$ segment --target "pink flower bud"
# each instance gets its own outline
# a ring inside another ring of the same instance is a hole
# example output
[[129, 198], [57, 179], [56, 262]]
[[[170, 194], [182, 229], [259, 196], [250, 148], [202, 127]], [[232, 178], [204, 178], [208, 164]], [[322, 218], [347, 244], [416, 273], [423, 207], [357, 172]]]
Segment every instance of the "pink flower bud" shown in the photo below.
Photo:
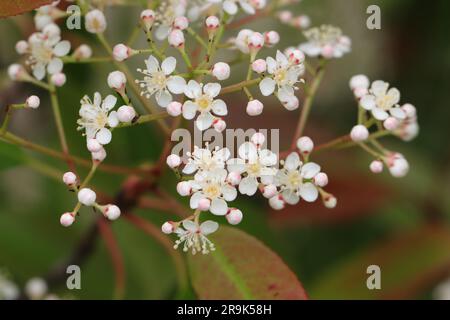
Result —
[[162, 232], [166, 234], [170, 234], [174, 232], [174, 228], [175, 229], [172, 221], [168, 221], [163, 224], [161, 228]]
[[326, 195], [323, 200], [325, 207], [329, 209], [334, 209], [336, 207], [337, 203], [337, 198], [330, 194], [328, 195]]
[[402, 156], [398, 154], [395, 154], [388, 159], [388, 164], [389, 170], [392, 176], [398, 178], [400, 178], [406, 176], [409, 171], [409, 164], [407, 160]]
[[179, 116], [182, 112], [182, 104], [176, 101], [172, 101], [172, 102], [168, 104], [166, 108], [169, 115], [174, 116], [174, 117]]
[[226, 122], [220, 118], [216, 118], [213, 122], [213, 128], [218, 132], [223, 132], [226, 128]]
[[263, 145], [266, 139], [264, 134], [260, 132], [256, 132], [250, 139], [252, 143], [259, 147]]
[[208, 16], [205, 21], [205, 25], [209, 32], [212, 31], [216, 31], [220, 24], [219, 18], [215, 16]]
[[82, 204], [86, 206], [92, 206], [95, 204], [96, 198], [96, 193], [92, 190], [88, 188], [82, 188], [78, 193], [78, 201]]
[[190, 183], [187, 181], [182, 181], [178, 183], [176, 188], [178, 193], [182, 196], [187, 196], [191, 194], [192, 189]]
[[22, 65], [18, 64], [13, 64], [8, 67], [8, 74], [10, 78], [11, 79], [17, 81], [24, 80], [29, 76], [28, 74]]
[[285, 205], [285, 203], [281, 196], [278, 196], [278, 195], [269, 199], [269, 205], [275, 210], [280, 210], [284, 209]]
[[140, 17], [147, 31], [151, 29], [155, 20], [155, 12], [152, 10], [148, 9], [142, 11]]
[[247, 114], [251, 116], [257, 116], [261, 114], [263, 110], [264, 106], [259, 100], [255, 99], [248, 102], [246, 109]]
[[358, 75], [356, 75], [351, 78], [350, 83], [350, 88], [353, 90], [360, 88], [363, 88], [367, 89], [369, 87], [370, 83], [370, 82], [367, 76], [362, 74]]
[[183, 47], [185, 42], [185, 40], [183, 32], [181, 30], [175, 29], [176, 30], [172, 30], [169, 34], [168, 39], [169, 44], [174, 47]]
[[131, 55], [131, 48], [123, 44], [118, 44], [114, 46], [113, 51], [113, 56], [115, 60], [120, 62], [125, 60], [129, 58]]
[[264, 33], [265, 44], [270, 47], [276, 45], [280, 40], [280, 35], [275, 31], [269, 31]]
[[106, 29], [107, 25], [105, 16], [104, 16], [103, 12], [97, 9], [94, 9], [86, 14], [85, 19], [85, 27], [88, 32], [93, 33], [103, 33]]
[[330, 59], [334, 57], [334, 52], [335, 50], [333, 46], [331, 45], [326, 45], [322, 48], [321, 55], [326, 59]]
[[101, 162], [105, 159], [107, 155], [106, 150], [102, 147], [99, 151], [95, 152], [91, 152], [92, 159], [95, 161]]
[[20, 40], [22, 41], [18, 41], [15, 46], [16, 52], [19, 54], [24, 54], [28, 51], [29, 47], [28, 42], [24, 40]]
[[67, 212], [69, 213], [64, 213], [60, 218], [60, 224], [65, 227], [68, 227], [72, 225], [75, 220], [75, 216], [71, 213]]
[[240, 173], [238, 172], [232, 171], [234, 172], [230, 172], [227, 177], [227, 182], [232, 185], [234, 186], [238, 185], [241, 181], [242, 178]]
[[326, 173], [320, 172], [313, 178], [314, 183], [319, 187], [325, 187], [328, 183], [328, 177]]
[[357, 125], [353, 127], [350, 134], [351, 139], [355, 142], [359, 142], [367, 140], [369, 136], [369, 132], [367, 128], [363, 125]]
[[27, 98], [25, 103], [26, 107], [33, 108], [31, 109], [36, 109], [38, 108], [40, 104], [40, 100], [38, 96], [34, 95], [32, 95]]
[[292, 12], [287, 10], [285, 10], [278, 13], [278, 18], [279, 18], [281, 22], [286, 24], [290, 23], [293, 17]]
[[384, 128], [389, 131], [392, 131], [398, 128], [399, 124], [399, 122], [396, 118], [392, 117], [388, 117], [383, 123]]
[[372, 172], [377, 174], [382, 172], [384, 167], [384, 165], [382, 161], [378, 160], [375, 160], [371, 162], [370, 167], [371, 172]]
[[103, 149], [103, 147], [96, 139], [90, 138], [88, 139], [87, 140], [87, 148], [90, 152], [94, 153], [99, 152]]
[[211, 203], [211, 201], [209, 199], [205, 198], [201, 199], [200, 199], [198, 203], [197, 209], [202, 210], [200, 211], [205, 211], [209, 210]]
[[72, 172], [65, 172], [63, 176], [63, 182], [68, 186], [74, 186], [77, 182], [77, 176]]
[[66, 78], [67, 79], [65, 74], [61, 72], [57, 73], [56, 73], [51, 76], [51, 80], [54, 85], [58, 87], [62, 87], [66, 82]]
[[276, 196], [278, 192], [277, 187], [275, 185], [271, 184], [266, 186], [263, 189], [263, 196], [268, 199], [270, 199]]
[[290, 111], [296, 110], [299, 106], [299, 101], [297, 97], [296, 96], [292, 96], [291, 98], [286, 101], [283, 101], [282, 103], [285, 108]]
[[90, 46], [85, 44], [83, 44], [74, 50], [73, 56], [77, 59], [87, 59], [91, 57], [92, 55], [92, 50]]
[[225, 80], [229, 78], [230, 76], [230, 67], [227, 63], [221, 62], [219, 62], [215, 64], [212, 69], [212, 75], [218, 79], [219, 80]]
[[121, 213], [121, 211], [119, 207], [118, 206], [109, 204], [105, 207], [103, 213], [105, 217], [112, 221], [115, 220], [116, 220], [120, 217]]
[[166, 160], [167, 165], [171, 168], [176, 168], [180, 166], [181, 164], [181, 159], [178, 155], [174, 154], [172, 154], [168, 156]]
[[257, 50], [261, 49], [264, 44], [264, 37], [261, 33], [257, 32], [253, 32], [248, 38], [248, 46], [250, 50]]
[[310, 138], [306, 136], [302, 136], [304, 137], [300, 137], [297, 141], [297, 147], [301, 153], [305, 155], [309, 154], [313, 151], [314, 145], [314, 143], [311, 138]]
[[298, 28], [303, 29], [309, 28], [310, 24], [311, 26], [311, 21], [309, 17], [305, 15], [301, 15], [299, 16], [294, 18], [293, 22], [293, 26]]
[[117, 111], [117, 116], [120, 122], [126, 123], [130, 123], [136, 116], [136, 112], [134, 108], [130, 106], [126, 105], [122, 105]]
[[176, 17], [173, 23], [173, 28], [181, 30], [184, 30], [188, 28], [189, 24], [189, 22], [187, 18], [183, 16], [178, 16], [180, 17]]
[[238, 224], [242, 221], [243, 217], [243, 214], [241, 210], [234, 208], [233, 208], [229, 210], [229, 211], [225, 216], [229, 224], [233, 225], [237, 225]]
[[303, 52], [297, 49], [293, 49], [289, 54], [289, 61], [292, 63], [297, 65], [303, 63], [305, 59], [305, 56]]
[[109, 87], [116, 90], [120, 90], [124, 88], [126, 84], [127, 80], [125, 75], [123, 72], [119, 71], [114, 71], [108, 74], [107, 83]]
[[256, 59], [252, 64], [252, 70], [259, 74], [266, 72], [267, 68], [267, 64], [265, 60], [261, 59]]
[[402, 108], [408, 118], [412, 118], [416, 117], [417, 112], [415, 107], [411, 104], [405, 104], [400, 108]]
[[360, 87], [353, 90], [353, 92], [355, 97], [359, 99], [360, 99], [364, 96], [368, 94], [368, 89], [366, 88]]

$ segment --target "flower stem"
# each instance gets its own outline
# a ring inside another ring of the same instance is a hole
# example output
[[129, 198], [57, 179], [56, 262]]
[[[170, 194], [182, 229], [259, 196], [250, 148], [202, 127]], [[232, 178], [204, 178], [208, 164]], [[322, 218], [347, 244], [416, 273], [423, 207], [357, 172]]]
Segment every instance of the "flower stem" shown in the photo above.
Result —
[[201, 38], [197, 32], [190, 27], [189, 28], [188, 26], [187, 31], [201, 46], [207, 50], [208, 48], [208, 46], [205, 41]]
[[128, 123], [123, 123], [119, 124], [116, 128], [121, 128], [128, 127], [132, 126], [146, 123], [157, 120], [162, 119], [169, 117], [169, 114], [166, 112], [160, 112], [160, 113], [144, 115], [143, 116], [139, 116], [136, 121]]
[[84, 63], [93, 63], [110, 62], [112, 61], [112, 57], [96, 57], [80, 59], [77, 58], [72, 56], [73, 57], [63, 57], [62, 59], [65, 64], [69, 64]]
[[222, 88], [222, 89], [220, 93], [221, 95], [236, 92], [241, 90], [245, 87], [253, 86], [253, 85], [257, 84], [262, 80], [258, 78], [257, 79], [247, 80]]

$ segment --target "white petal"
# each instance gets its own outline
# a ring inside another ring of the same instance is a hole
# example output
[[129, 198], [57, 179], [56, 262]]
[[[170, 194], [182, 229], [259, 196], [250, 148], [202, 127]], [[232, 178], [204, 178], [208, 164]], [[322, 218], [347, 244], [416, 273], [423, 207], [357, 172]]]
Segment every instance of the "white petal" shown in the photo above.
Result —
[[371, 90], [375, 96], [385, 95], [389, 86], [390, 85], [386, 82], [379, 80], [372, 82]]
[[216, 198], [217, 199], [213, 199], [211, 204], [210, 211], [212, 213], [216, 215], [220, 215], [222, 216], [226, 214], [228, 210], [228, 206], [226, 202], [222, 199]]
[[301, 174], [303, 178], [307, 179], [311, 179], [319, 173], [321, 169], [321, 167], [317, 164], [313, 162], [309, 162], [309, 163], [304, 164], [301, 169]]
[[185, 92], [184, 90], [185, 95], [191, 99], [194, 99], [200, 96], [201, 94], [202, 93], [200, 84], [194, 80], [190, 80], [185, 88]]
[[284, 166], [284, 168], [290, 171], [295, 170], [299, 167], [301, 163], [299, 155], [295, 152], [294, 152], [290, 154], [289, 154], [285, 161]]
[[237, 13], [238, 9], [238, 8], [234, 1], [228, 0], [223, 2], [223, 8], [228, 14], [232, 15], [235, 15]]
[[254, 195], [256, 193], [258, 184], [256, 179], [253, 177], [246, 177], [242, 179], [239, 185], [239, 191], [242, 195], [243, 194], [250, 196]]
[[219, 116], [223, 116], [227, 115], [228, 111], [227, 110], [227, 106], [223, 100], [219, 99], [215, 100], [214, 100], [212, 104], [212, 110], [215, 114]]
[[227, 161], [228, 172], [236, 172], [240, 173], [240, 174], [244, 172], [246, 168], [244, 160], [239, 158], [234, 158]]
[[116, 127], [119, 123], [119, 121], [118, 116], [116, 111], [113, 111], [109, 114], [108, 119], [108, 125], [112, 128]]
[[374, 96], [372, 95], [366, 95], [362, 97], [360, 101], [360, 104], [363, 108], [367, 110], [371, 110], [376, 107], [376, 100]]
[[53, 51], [55, 55], [61, 57], [66, 55], [69, 53], [71, 46], [69, 41], [65, 40], [60, 42], [54, 47]]
[[253, 162], [257, 159], [258, 155], [256, 146], [252, 143], [248, 142], [245, 142], [239, 147], [238, 151], [239, 157], [245, 160], [252, 160]]
[[103, 101], [102, 106], [101, 106], [103, 110], [108, 111], [112, 109], [115, 105], [117, 101], [117, 99], [116, 97], [112, 95], [108, 95]]
[[260, 163], [265, 166], [272, 166], [276, 164], [278, 160], [277, 154], [267, 149], [266, 149], [259, 151], [259, 155]]
[[215, 118], [214, 117], [210, 112], [206, 112], [201, 114], [197, 117], [196, 123], [195, 121], [197, 128], [201, 131], [203, 131], [211, 127], [212, 124]]
[[94, 105], [100, 107], [100, 106], [102, 102], [102, 100], [101, 96], [99, 92], [95, 92], [94, 95]]
[[389, 110], [390, 114], [396, 118], [402, 120], [406, 118], [406, 114], [403, 109], [399, 107], [396, 107]]
[[291, 205], [296, 205], [300, 200], [299, 196], [293, 191], [288, 189], [282, 192], [282, 196], [285, 202]]
[[218, 83], [209, 83], [205, 85], [203, 89], [205, 94], [206, 94], [213, 98], [217, 96], [220, 92], [221, 88], [221, 85]]
[[193, 173], [198, 169], [196, 165], [192, 162], [190, 162], [186, 164], [182, 171], [184, 174], [188, 174], [188, 175]]
[[179, 76], [171, 76], [167, 81], [167, 86], [169, 90], [170, 91], [175, 94], [182, 94], [184, 91], [186, 86], [186, 82], [185, 79]]
[[236, 188], [233, 187], [229, 185], [225, 185], [222, 189], [222, 193], [225, 200], [227, 201], [231, 201], [235, 200], [237, 196], [237, 192]]
[[110, 130], [106, 128], [102, 128], [97, 132], [96, 137], [97, 140], [100, 144], [105, 145], [111, 142], [112, 136], [112, 134]]
[[166, 90], [160, 90], [155, 96], [156, 102], [157, 100], [158, 105], [164, 108], [171, 102], [172, 102], [172, 95]]
[[51, 74], [60, 73], [63, 68], [63, 63], [61, 59], [59, 58], [53, 58], [48, 65], [47, 68], [48, 73]]
[[318, 191], [315, 185], [311, 183], [306, 183], [302, 185], [301, 186], [299, 192], [300, 195], [305, 201], [310, 202], [314, 202], [318, 197]]
[[158, 27], [155, 33], [156, 38], [159, 40], [163, 40], [168, 37], [170, 30], [171, 30], [169, 26], [162, 25]]
[[36, 79], [41, 80], [45, 77], [46, 72], [45, 70], [45, 66], [41, 64], [38, 64], [34, 66], [33, 70], [33, 74]]
[[391, 88], [388, 92], [387, 94], [389, 97], [391, 101], [394, 105], [399, 103], [400, 99], [400, 94], [399, 90], [395, 88]]
[[273, 74], [275, 72], [277, 65], [277, 64], [276, 60], [271, 57], [267, 57], [266, 61], [267, 65], [267, 69], [270, 74]]
[[165, 75], [169, 75], [175, 70], [176, 66], [176, 59], [173, 57], [168, 57], [162, 62], [161, 67], [161, 68]]
[[159, 69], [159, 61], [153, 56], [151, 54], [145, 62], [147, 67], [147, 71], [150, 73], [154, 73], [158, 71]]
[[256, 13], [255, 9], [254, 8], [248, 1], [249, 0], [240, 0], [239, 2], [241, 6], [242, 9], [248, 14], [252, 15]]
[[197, 224], [190, 220], [184, 220], [183, 223], [183, 227], [188, 231], [192, 233], [198, 232], [197, 231], [198, 229]]
[[220, 225], [216, 222], [208, 220], [208, 221], [203, 222], [200, 226], [200, 230], [203, 235], [205, 235], [205, 236], [210, 234], [213, 233], [218, 230], [219, 226]]
[[387, 119], [389, 116], [389, 114], [385, 111], [379, 108], [374, 108], [373, 110], [372, 108], [372, 113], [375, 119], [383, 121]]
[[259, 87], [261, 91], [262, 95], [267, 96], [272, 95], [275, 90], [276, 83], [273, 79], [265, 77], [261, 82], [260, 81]]
[[276, 54], [276, 59], [278, 64], [282, 67], [283, 67], [287, 66], [289, 62], [288, 61], [287, 57], [280, 51], [278, 50]]
[[196, 192], [191, 196], [190, 201], [190, 208], [192, 209], [196, 209], [198, 208], [198, 204], [200, 200], [205, 198], [204, 194], [201, 192]]
[[183, 104], [182, 110], [183, 116], [183, 117], [188, 120], [190, 120], [194, 118], [196, 114], [197, 110], [197, 105], [191, 101], [189, 100]]

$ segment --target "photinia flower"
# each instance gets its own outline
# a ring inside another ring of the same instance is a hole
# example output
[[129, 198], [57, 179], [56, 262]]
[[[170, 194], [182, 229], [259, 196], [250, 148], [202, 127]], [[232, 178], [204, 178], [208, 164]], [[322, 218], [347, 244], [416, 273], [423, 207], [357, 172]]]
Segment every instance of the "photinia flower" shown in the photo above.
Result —
[[155, 35], [158, 40], [162, 40], [167, 38], [169, 34], [172, 30], [175, 19], [179, 17], [184, 16], [187, 8], [187, 0], [166, 0], [160, 2], [156, 10], [155, 15], [155, 19], [153, 23], [156, 27]]
[[116, 96], [108, 95], [103, 101], [99, 92], [94, 93], [94, 101], [92, 102], [88, 96], [84, 96], [81, 102], [81, 107], [79, 111], [80, 118], [77, 122], [79, 126], [77, 130], [85, 130], [86, 139], [95, 139], [102, 145], [108, 144], [111, 140], [112, 134], [109, 128], [117, 126], [118, 122], [117, 113], [114, 111], [110, 112], [114, 107], [117, 101]]
[[304, 68], [303, 61], [289, 59], [281, 52], [277, 50], [276, 60], [269, 56], [266, 60], [268, 76], [267, 76], [261, 81], [259, 85], [261, 92], [264, 96], [269, 96], [275, 92], [276, 95], [280, 101], [288, 110], [292, 110], [298, 108], [298, 99], [295, 95], [295, 90], [297, 90], [296, 84], [300, 82], [304, 82], [304, 80], [300, 78], [304, 73]]
[[191, 250], [193, 255], [199, 252], [206, 254], [215, 250], [214, 244], [209, 240], [206, 236], [217, 231], [219, 226], [217, 222], [211, 221], [206, 221], [200, 224], [197, 223], [190, 220], [186, 220], [182, 222], [182, 227], [178, 227], [175, 231], [179, 238], [175, 243], [174, 248], [177, 249], [183, 243], [183, 251], [186, 252]]
[[261, 145], [257, 145], [252, 142], [244, 142], [238, 149], [239, 158], [234, 158], [227, 161], [227, 167], [230, 172], [236, 172], [245, 176], [239, 183], [239, 192], [251, 196], [255, 194], [258, 189], [259, 184], [267, 185], [272, 183], [274, 177], [277, 171], [274, 167], [278, 161], [277, 155], [268, 149], [262, 149]]
[[[224, 0], [223, 3], [223, 8], [225, 12], [231, 15], [233, 15], [237, 14], [238, 10], [239, 9], [238, 4], [244, 12], [251, 15], [255, 14], [257, 9], [258, 10], [263, 9], [266, 5], [267, 0], [257, 0], [259, 1], [253, 0]], [[217, 3], [221, 1], [219, 0], [208, 0], [211, 2]]]
[[345, 54], [351, 52], [351, 40], [347, 36], [343, 35], [341, 30], [339, 28], [329, 25], [323, 25], [319, 27], [312, 28], [304, 32], [304, 34], [308, 41], [300, 45], [299, 49], [307, 55], [311, 57], [316, 57], [320, 56], [326, 59], [337, 58], [341, 58]]
[[138, 68], [137, 71], [145, 75], [143, 80], [136, 80], [136, 83], [139, 83], [141, 88], [144, 88], [140, 95], [144, 95], [149, 99], [154, 93], [157, 102], [160, 106], [165, 108], [168, 104], [172, 102], [172, 96], [170, 92], [176, 94], [180, 94], [184, 92], [186, 83], [183, 77], [170, 75], [175, 71], [176, 65], [176, 59], [173, 57], [169, 57], [164, 60], [160, 66], [159, 62], [152, 54], [145, 62], [147, 68], [143, 70]]
[[200, 113], [195, 122], [198, 129], [202, 131], [211, 127], [214, 121], [218, 118], [211, 113], [213, 113], [218, 116], [224, 116], [228, 113], [226, 104], [222, 99], [213, 99], [218, 96], [221, 89], [221, 85], [217, 83], [200, 84], [194, 80], [190, 80], [185, 88], [184, 94], [192, 100], [185, 101], [182, 110], [183, 117], [189, 120], [193, 119], [198, 112]]
[[59, 58], [68, 54], [70, 50], [70, 42], [66, 40], [62, 41], [61, 40], [59, 27], [54, 24], [49, 24], [43, 28], [42, 32], [33, 33], [28, 40], [28, 46], [24, 52], [30, 54], [27, 63], [31, 66], [34, 77], [41, 81], [44, 78], [47, 72], [52, 75], [61, 72], [63, 68], [63, 61]]
[[189, 157], [185, 166], [182, 171], [185, 174], [192, 174], [198, 171], [213, 171], [219, 169], [224, 169], [226, 161], [230, 158], [230, 152], [228, 148], [216, 148], [215, 150], [211, 151], [207, 148], [202, 149], [196, 146], [194, 148], [194, 152], [190, 153], [186, 153]]

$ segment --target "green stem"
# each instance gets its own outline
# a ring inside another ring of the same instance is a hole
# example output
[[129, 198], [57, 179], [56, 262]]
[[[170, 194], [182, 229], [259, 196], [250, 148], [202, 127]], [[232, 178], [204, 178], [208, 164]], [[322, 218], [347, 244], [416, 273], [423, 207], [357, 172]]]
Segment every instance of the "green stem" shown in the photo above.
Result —
[[188, 68], [188, 70], [192, 70], [193, 69], [192, 64], [190, 60], [190, 59], [186, 53], [184, 46], [180, 48], [179, 47], [179, 51], [185, 63]]
[[151, 114], [147, 115], [139, 116], [136, 121], [128, 123], [123, 123], [119, 124], [116, 128], [120, 128], [129, 127], [137, 125], [146, 123], [157, 120], [162, 119], [169, 117], [169, 114], [166, 112], [162, 112], [155, 114]]
[[257, 79], [247, 80], [240, 82], [236, 84], [232, 85], [222, 88], [222, 89], [220, 93], [221, 95], [236, 92], [241, 90], [245, 87], [249, 87], [259, 83], [262, 80], [258, 78]]
[[199, 36], [197, 32], [190, 27], [188, 27], [187, 30], [190, 35], [194, 37], [194, 38], [201, 46], [207, 50], [208, 48], [208, 46], [206, 42]]
[[62, 60], [65, 64], [80, 63], [93, 63], [106, 62], [110, 62], [112, 61], [112, 57], [96, 57], [81, 59], [71, 56], [67, 57], [63, 57]]

